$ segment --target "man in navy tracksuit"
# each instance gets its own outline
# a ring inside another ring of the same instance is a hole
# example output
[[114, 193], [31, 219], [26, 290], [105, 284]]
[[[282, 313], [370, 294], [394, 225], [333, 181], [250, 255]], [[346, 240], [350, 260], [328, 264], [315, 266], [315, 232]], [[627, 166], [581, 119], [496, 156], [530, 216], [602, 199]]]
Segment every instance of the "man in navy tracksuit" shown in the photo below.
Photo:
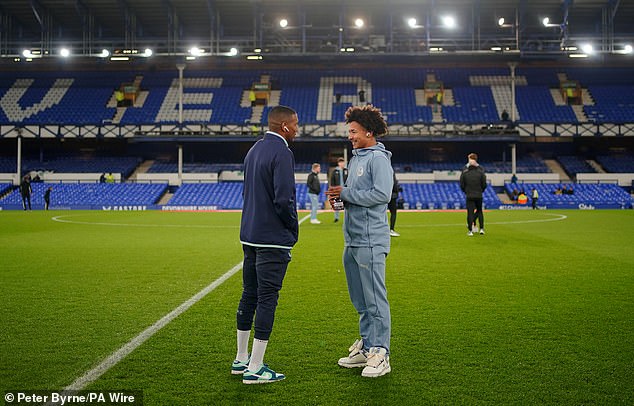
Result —
[[[269, 130], [248, 152], [244, 162], [244, 201], [241, 221], [240, 238], [244, 252], [243, 275], [243, 291], [237, 313], [237, 353], [231, 372], [237, 375], [242, 374], [244, 383], [267, 383], [281, 380], [286, 377], [270, 369], [263, 361], [264, 355], [273, 326], [275, 311], [286, 270], [291, 258], [291, 250], [298, 238], [298, 226], [294, 172], [294, 156], [288, 146], [298, 132], [298, 118], [295, 110], [282, 106], [277, 106], [270, 110], [268, 117]], [[255, 329], [252, 352], [249, 358], [248, 348], [249, 336], [255, 317]]]

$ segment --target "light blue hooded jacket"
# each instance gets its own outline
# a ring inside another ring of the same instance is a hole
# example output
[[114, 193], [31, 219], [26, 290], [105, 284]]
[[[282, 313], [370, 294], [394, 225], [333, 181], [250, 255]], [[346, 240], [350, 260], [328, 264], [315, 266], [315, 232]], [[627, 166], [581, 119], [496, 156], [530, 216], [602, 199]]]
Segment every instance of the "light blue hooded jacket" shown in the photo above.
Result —
[[356, 149], [352, 151], [353, 155], [348, 167], [348, 178], [341, 192], [341, 198], [344, 202], [346, 212], [343, 225], [345, 246], [354, 247], [370, 247], [381, 246], [389, 249], [390, 244], [389, 227], [387, 219], [387, 205], [391, 198], [393, 183], [393, 170], [391, 164], [391, 152], [385, 149], [383, 143], [378, 143], [370, 148]]

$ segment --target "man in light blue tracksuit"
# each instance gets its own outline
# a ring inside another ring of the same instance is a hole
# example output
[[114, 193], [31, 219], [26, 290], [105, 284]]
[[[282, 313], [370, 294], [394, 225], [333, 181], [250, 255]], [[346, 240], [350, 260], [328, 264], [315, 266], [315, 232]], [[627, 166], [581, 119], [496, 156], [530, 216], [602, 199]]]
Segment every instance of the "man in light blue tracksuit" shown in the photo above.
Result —
[[391, 153], [375, 139], [387, 133], [387, 126], [379, 110], [370, 105], [359, 107], [351, 107], [346, 113], [346, 121], [349, 125], [348, 137], [353, 147], [353, 156], [349, 164], [347, 181], [344, 186], [332, 186], [328, 193], [330, 199], [340, 198], [344, 201], [345, 213], [343, 229], [345, 243], [343, 260], [350, 298], [359, 315], [359, 327], [361, 338], [350, 347], [348, 356], [340, 359], [338, 365], [349, 368], [363, 367], [362, 377], [378, 377], [390, 372], [391, 368], [389, 362], [391, 327], [390, 312], [385, 283], [385, 272], [386, 258], [390, 248], [390, 238], [387, 217], [387, 205], [391, 198], [393, 183], [393, 172], [391, 164]]

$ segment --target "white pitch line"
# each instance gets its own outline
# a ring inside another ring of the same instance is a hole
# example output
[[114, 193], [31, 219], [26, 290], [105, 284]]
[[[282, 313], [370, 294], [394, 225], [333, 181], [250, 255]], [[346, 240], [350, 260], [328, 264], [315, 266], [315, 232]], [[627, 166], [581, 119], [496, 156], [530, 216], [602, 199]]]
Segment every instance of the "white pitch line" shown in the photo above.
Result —
[[[161, 329], [202, 299], [235, 274], [242, 268], [243, 262], [241, 261], [216, 280], [146, 329], [120, 348], [111, 354], [95, 367], [78, 378], [63, 390], [66, 391], [78, 391], [84, 389], [86, 386], [95, 381], [110, 369], [117, 364]], [[309, 218], [308, 214], [297, 223], [300, 224]]]
[[193, 224], [189, 225], [181, 224], [146, 224], [124, 223], [91, 222], [87, 221], [65, 220], [64, 218], [72, 217], [74, 215], [61, 215], [50, 218], [54, 221], [62, 223], [88, 225], [111, 226], [139, 227], [182, 228], [239, 228], [239, 226], [221, 226]]
[[[497, 221], [499, 222], [486, 221], [486, 225], [494, 224], [499, 225], [516, 224], [520, 224], [539, 223], [548, 222], [559, 221], [567, 219], [566, 215], [559, 214], [541, 213], [545, 215], [553, 216], [553, 218], [541, 219], [526, 220], [508, 221]], [[441, 224], [418, 224], [400, 225], [399, 228], [408, 228], [431, 227], [443, 227], [464, 226], [464, 223], [443, 223]]]

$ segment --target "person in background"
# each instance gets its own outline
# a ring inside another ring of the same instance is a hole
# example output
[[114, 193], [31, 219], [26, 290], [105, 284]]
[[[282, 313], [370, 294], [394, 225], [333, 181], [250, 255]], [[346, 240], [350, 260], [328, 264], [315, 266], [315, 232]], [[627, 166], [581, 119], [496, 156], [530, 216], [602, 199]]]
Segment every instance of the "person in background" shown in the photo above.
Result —
[[501, 121], [506, 122], [508, 122], [510, 117], [506, 109], [504, 109], [501, 114]]
[[317, 214], [319, 207], [319, 195], [321, 191], [321, 184], [318, 177], [321, 168], [319, 163], [313, 163], [311, 172], [308, 176], [307, 181], [308, 193], [311, 203], [311, 209], [310, 220], [311, 224], [318, 224], [322, 223], [317, 219]]
[[[243, 247], [244, 259], [242, 270], [242, 285], [243, 289], [236, 316], [237, 332], [237, 353], [231, 367], [231, 374], [241, 376], [244, 384], [253, 384], [278, 382], [286, 376], [274, 371], [263, 361], [272, 331], [279, 295], [291, 256], [291, 250], [298, 240], [299, 227], [296, 208], [296, 194], [294, 172], [295, 160], [289, 145], [294, 139], [298, 131], [298, 116], [293, 109], [283, 106], [275, 106], [268, 112], [268, 130], [263, 137], [252, 146], [244, 159], [244, 176], [243, 207], [240, 230], [240, 241]], [[255, 323], [252, 351], [249, 356], [249, 335]]]
[[390, 212], [390, 236], [394, 237], [398, 237], [401, 235], [395, 231], [395, 226], [397, 214], [398, 202], [399, 193], [402, 189], [397, 180], [395, 173], [394, 172], [392, 193], [390, 202], [388, 204], [388, 208]]
[[533, 187], [532, 190], [532, 197], [531, 195], [532, 201], [532, 209], [535, 210], [537, 209], [537, 204], [539, 196], [539, 194], [536, 188]]
[[23, 177], [19, 187], [22, 199], [23, 205], [24, 210], [26, 211], [28, 205], [28, 210], [31, 210], [31, 197], [32, 191], [30, 174], [29, 176], [28, 174]]
[[[333, 171], [330, 178], [330, 187], [337, 186], [343, 186], [347, 180], [348, 174], [348, 170], [345, 166], [345, 162], [344, 158], [338, 158], [337, 163], [337, 167]], [[337, 209], [334, 213], [334, 222], [338, 222], [340, 218], [340, 213]]]
[[48, 187], [44, 194], [45, 208], [45, 210], [49, 210], [50, 202], [50, 198], [52, 190], [52, 187]]
[[106, 175], [105, 182], [108, 183], [115, 183], [115, 180], [113, 175], [111, 172]]
[[99, 183], [105, 183], [106, 181], [106, 177], [105, 173], [102, 173], [102, 174], [99, 179]]
[[365, 94], [365, 90], [361, 89], [358, 93], [359, 99], [359, 103], [365, 103], [366, 101]]
[[515, 173], [513, 173], [511, 178], [511, 182], [512, 184], [516, 184], [518, 180], [518, 179]]
[[371, 105], [350, 107], [344, 114], [348, 125], [348, 136], [353, 148], [353, 156], [349, 163], [349, 177], [343, 186], [329, 187], [328, 194], [330, 200], [340, 199], [344, 202], [346, 213], [343, 224], [344, 238], [343, 262], [350, 298], [359, 316], [359, 331], [362, 338], [356, 340], [348, 350], [348, 356], [339, 359], [338, 364], [342, 367], [351, 368], [362, 367], [362, 377], [378, 377], [391, 372], [390, 357], [391, 317], [385, 281], [386, 259], [390, 249], [390, 238], [387, 217], [387, 205], [390, 201], [393, 184], [393, 172], [391, 164], [391, 153], [376, 139], [387, 133], [387, 124], [380, 111]]
[[473, 232], [472, 228], [477, 218], [480, 228], [479, 233], [484, 236], [484, 218], [482, 205], [483, 199], [483, 193], [487, 186], [485, 173], [483, 168], [478, 164], [477, 160], [478, 156], [474, 153], [469, 153], [467, 166], [462, 172], [460, 178], [460, 186], [466, 197], [468, 236], [473, 236]]

